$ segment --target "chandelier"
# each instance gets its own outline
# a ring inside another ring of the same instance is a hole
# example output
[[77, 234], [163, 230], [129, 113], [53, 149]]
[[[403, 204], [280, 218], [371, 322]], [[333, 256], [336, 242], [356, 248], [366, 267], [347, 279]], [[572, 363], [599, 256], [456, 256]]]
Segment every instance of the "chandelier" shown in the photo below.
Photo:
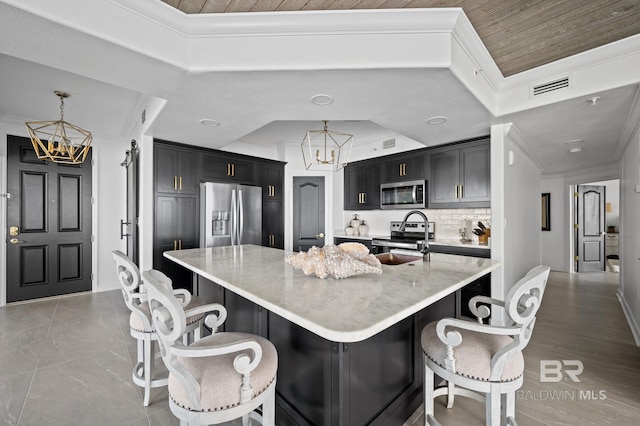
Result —
[[60, 119], [56, 121], [43, 121], [25, 122], [34, 149], [38, 158], [42, 160], [65, 164], [79, 164], [83, 162], [88, 154], [92, 140], [92, 136], [90, 132], [72, 124], [64, 121], [64, 99], [70, 97], [68, 93], [60, 91], [53, 91], [60, 99]]
[[307, 132], [301, 143], [301, 149], [306, 170], [333, 171], [339, 171], [347, 165], [353, 142], [353, 135], [345, 133], [337, 132], [328, 130], [328, 120], [324, 120], [324, 126], [323, 130], [311, 130]]

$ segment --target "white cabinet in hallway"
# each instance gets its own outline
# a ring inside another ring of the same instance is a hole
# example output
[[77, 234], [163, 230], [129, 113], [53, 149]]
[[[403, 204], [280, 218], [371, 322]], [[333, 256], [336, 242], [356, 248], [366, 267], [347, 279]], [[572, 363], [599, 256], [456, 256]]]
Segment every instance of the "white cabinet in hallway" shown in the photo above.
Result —
[[605, 256], [614, 255], [619, 255], [619, 233], [607, 233], [605, 239]]

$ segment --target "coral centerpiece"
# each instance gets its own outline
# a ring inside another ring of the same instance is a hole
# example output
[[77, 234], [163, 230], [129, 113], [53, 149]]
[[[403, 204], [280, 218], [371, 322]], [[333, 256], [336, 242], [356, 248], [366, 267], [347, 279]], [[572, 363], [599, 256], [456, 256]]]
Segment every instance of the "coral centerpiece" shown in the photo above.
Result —
[[324, 278], [330, 275], [335, 278], [339, 279], [357, 275], [368, 274], [381, 274], [382, 270], [381, 263], [374, 255], [370, 254], [366, 246], [360, 243], [343, 243], [338, 246], [330, 244], [322, 248], [314, 246], [306, 252], [301, 252], [287, 256], [284, 260], [295, 268], [300, 269], [307, 275], [315, 274], [318, 278]]

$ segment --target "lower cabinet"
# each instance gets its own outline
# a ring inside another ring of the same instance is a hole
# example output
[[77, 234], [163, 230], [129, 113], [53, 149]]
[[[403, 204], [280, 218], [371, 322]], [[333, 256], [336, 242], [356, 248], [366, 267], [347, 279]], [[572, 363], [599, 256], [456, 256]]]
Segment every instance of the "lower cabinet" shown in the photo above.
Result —
[[[458, 291], [458, 304], [456, 317], [467, 317], [475, 320], [475, 317], [470, 310], [468, 305], [471, 298], [478, 295], [491, 297], [491, 274], [488, 274], [469, 284]], [[430, 251], [434, 253], [439, 253], [486, 258], [491, 258], [491, 253], [489, 249], [484, 249], [472, 247], [447, 246], [435, 245], [430, 245]]]
[[263, 214], [262, 229], [263, 238], [262, 245], [264, 246], [284, 249], [284, 229], [283, 206], [282, 200], [268, 200], [263, 202], [262, 209], [263, 207], [262, 216]]
[[174, 288], [185, 288], [192, 291], [193, 274], [188, 270], [167, 259], [163, 255], [164, 251], [197, 248], [199, 244], [198, 208], [197, 197], [165, 196], [157, 196], [155, 206], [154, 239], [154, 251], [153, 268], [161, 271], [171, 278]]
[[276, 422], [279, 426], [343, 424], [354, 425], [402, 425], [421, 404], [424, 373], [420, 340], [422, 330], [430, 321], [455, 316], [457, 294], [452, 294], [364, 341], [350, 343], [329, 341], [225, 289], [211, 281], [198, 277], [197, 294], [208, 302], [223, 303], [229, 312], [223, 331], [236, 331], [257, 334], [269, 339], [277, 348], [279, 363], [276, 392]]

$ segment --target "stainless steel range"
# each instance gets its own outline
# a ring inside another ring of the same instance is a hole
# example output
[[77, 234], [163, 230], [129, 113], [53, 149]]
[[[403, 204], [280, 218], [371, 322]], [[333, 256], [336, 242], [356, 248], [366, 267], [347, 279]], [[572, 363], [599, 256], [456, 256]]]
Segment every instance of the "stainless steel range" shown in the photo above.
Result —
[[[407, 222], [404, 231], [400, 231], [402, 221], [392, 221], [390, 224], [390, 237], [377, 237], [372, 240], [372, 247], [371, 252], [375, 254], [388, 252], [395, 248], [409, 250], [418, 250], [418, 241], [424, 240], [425, 232], [425, 222]], [[428, 240], [434, 240], [435, 225], [434, 222], [428, 222]]]

